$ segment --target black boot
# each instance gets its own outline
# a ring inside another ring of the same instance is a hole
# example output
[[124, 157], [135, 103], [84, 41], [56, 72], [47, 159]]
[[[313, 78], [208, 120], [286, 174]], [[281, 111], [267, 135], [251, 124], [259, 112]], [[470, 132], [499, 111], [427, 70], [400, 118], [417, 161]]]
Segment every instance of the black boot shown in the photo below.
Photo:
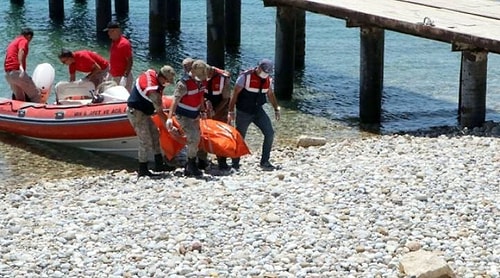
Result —
[[219, 170], [228, 170], [230, 169], [229, 164], [228, 166], [226, 159], [227, 161], [226, 157], [217, 157], [218, 165]]
[[196, 158], [189, 158], [187, 163], [185, 167], [184, 175], [187, 176], [202, 176], [203, 174], [198, 168], [196, 162]]
[[154, 156], [155, 164], [154, 170], [155, 172], [172, 171], [176, 169], [176, 167], [168, 165], [164, 162], [162, 154], [157, 154]]
[[240, 168], [240, 158], [232, 158], [232, 168], [236, 170], [239, 170]]
[[207, 168], [209, 164], [207, 160], [203, 159], [198, 159], [198, 161], [197, 165], [198, 169], [202, 170], [206, 170], [206, 168]]
[[148, 163], [146, 162], [144, 163], [139, 163], [138, 177], [147, 176], [151, 177], [155, 177], [159, 175], [155, 174], [148, 170]]

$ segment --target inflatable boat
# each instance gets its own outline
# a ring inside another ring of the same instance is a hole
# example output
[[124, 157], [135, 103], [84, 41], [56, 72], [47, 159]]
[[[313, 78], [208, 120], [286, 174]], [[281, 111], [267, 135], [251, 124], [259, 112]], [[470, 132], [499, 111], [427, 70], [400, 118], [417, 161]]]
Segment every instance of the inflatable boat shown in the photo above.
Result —
[[93, 83], [84, 81], [70, 82], [58, 82], [55, 87], [56, 101], [50, 104], [45, 103], [49, 97], [54, 79], [54, 69], [49, 63], [37, 65], [33, 74], [33, 80], [35, 84], [41, 91], [43, 103], [36, 103], [13, 100], [5, 98], [0, 98], [0, 131], [11, 133], [42, 141], [58, 143], [93, 151], [100, 151], [133, 157], [137, 156], [137, 150], [138, 142], [134, 131], [130, 124], [126, 114], [128, 92], [123, 86], [114, 86], [104, 91], [97, 104], [95, 100], [95, 89]]
[[[97, 94], [93, 83], [85, 81], [59, 82], [55, 85], [55, 102], [51, 104], [26, 102], [4, 98], [0, 98], [0, 131], [6, 132], [42, 141], [63, 144], [82, 149], [109, 153], [136, 158], [138, 147], [138, 140], [126, 114], [128, 93], [125, 87], [110, 83], [106, 86], [101, 85]], [[200, 147], [208, 152], [229, 157], [237, 157], [250, 153], [245, 141], [233, 126], [210, 120], [200, 126], [202, 133]], [[164, 154], [170, 159], [177, 155], [186, 143], [184, 136], [169, 133], [157, 115], [153, 119], [160, 132], [160, 140]], [[42, 93], [43, 101], [48, 100], [54, 77], [54, 72], [51, 64], [41, 64], [36, 67], [33, 76], [33, 80]], [[171, 106], [172, 101], [171, 97], [163, 96], [163, 107], [166, 109]]]

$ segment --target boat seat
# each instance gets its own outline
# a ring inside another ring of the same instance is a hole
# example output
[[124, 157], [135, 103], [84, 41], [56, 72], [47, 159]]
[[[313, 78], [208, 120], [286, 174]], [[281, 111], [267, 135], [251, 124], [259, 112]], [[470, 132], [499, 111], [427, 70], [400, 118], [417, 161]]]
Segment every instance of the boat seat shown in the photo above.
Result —
[[95, 91], [95, 87], [93, 83], [89, 81], [80, 81], [70, 82], [62, 81], [57, 83], [55, 86], [56, 102], [59, 104], [86, 104], [91, 102]]

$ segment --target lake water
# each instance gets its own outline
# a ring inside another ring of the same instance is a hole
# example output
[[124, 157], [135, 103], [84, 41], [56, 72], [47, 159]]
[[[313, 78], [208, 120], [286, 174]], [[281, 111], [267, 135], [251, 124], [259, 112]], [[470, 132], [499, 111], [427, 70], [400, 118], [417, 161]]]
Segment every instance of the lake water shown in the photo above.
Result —
[[[305, 133], [332, 138], [358, 135], [359, 48], [359, 28], [345, 28], [345, 21], [307, 12], [305, 68], [296, 74], [295, 89], [292, 101], [279, 103], [285, 108], [282, 120], [276, 127], [278, 141], [286, 141], [300, 134]], [[456, 125], [460, 61], [460, 52], [452, 52], [450, 45], [407, 35], [386, 31], [382, 132], [404, 131], [443, 125]], [[68, 79], [67, 67], [58, 62], [57, 55], [62, 47], [73, 49], [91, 49], [108, 58], [108, 44], [100, 45], [95, 38], [95, 1], [89, 1], [85, 4], [77, 4], [72, 1], [65, 1], [65, 22], [61, 25], [53, 24], [48, 17], [48, 1], [44, 0], [25, 1], [24, 7], [18, 7], [7, 1], [0, 6], [0, 34], [4, 39], [0, 41], [0, 49], [5, 49], [10, 40], [16, 36], [25, 25], [34, 29], [35, 35], [30, 45], [30, 53], [28, 59], [28, 71], [30, 75], [37, 64], [45, 62], [51, 63], [56, 71], [56, 82]], [[130, 1], [130, 12], [123, 31], [132, 41], [134, 52], [134, 66], [133, 71], [135, 75], [150, 67], [157, 68], [164, 64], [170, 64], [180, 72], [182, 59], [187, 56], [206, 59], [206, 1], [196, 0], [183, 0], [182, 7], [181, 33], [176, 35], [167, 35], [166, 56], [160, 59], [152, 59], [148, 52], [148, 17], [149, 1]], [[275, 41], [275, 7], [264, 8], [261, 0], [242, 0], [241, 46], [238, 53], [226, 55], [226, 68], [235, 75], [242, 70], [253, 66], [263, 57], [274, 59]], [[500, 60], [497, 54], [489, 54], [486, 120], [500, 121]], [[18, 148], [3, 136], [0, 140], [0, 170], [0, 176], [12, 175], [7, 169], [12, 166], [12, 159], [2, 157], [2, 149]], [[0, 78], [0, 97], [9, 97], [11, 93], [5, 80]], [[44, 144], [36, 148], [44, 149]]]

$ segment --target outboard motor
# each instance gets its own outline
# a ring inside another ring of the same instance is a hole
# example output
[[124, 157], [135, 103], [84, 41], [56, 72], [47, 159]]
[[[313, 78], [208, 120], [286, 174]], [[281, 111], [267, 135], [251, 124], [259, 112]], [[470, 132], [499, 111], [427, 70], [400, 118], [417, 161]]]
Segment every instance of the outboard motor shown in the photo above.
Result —
[[47, 63], [43, 63], [37, 65], [34, 70], [32, 77], [33, 82], [40, 91], [40, 103], [46, 103], [50, 95], [55, 76], [55, 71], [51, 64]]

